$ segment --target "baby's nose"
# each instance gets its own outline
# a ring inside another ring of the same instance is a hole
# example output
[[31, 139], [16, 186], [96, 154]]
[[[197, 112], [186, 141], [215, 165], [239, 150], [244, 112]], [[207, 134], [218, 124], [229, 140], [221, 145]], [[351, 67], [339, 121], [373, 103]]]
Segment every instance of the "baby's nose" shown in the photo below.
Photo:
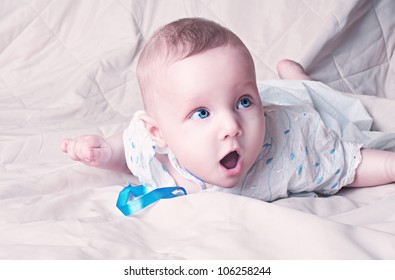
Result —
[[238, 120], [235, 116], [228, 115], [228, 116], [224, 118], [224, 120], [220, 123], [221, 131], [221, 138], [223, 139], [230, 138], [234, 137], [239, 136], [242, 134], [242, 130], [240, 124]]

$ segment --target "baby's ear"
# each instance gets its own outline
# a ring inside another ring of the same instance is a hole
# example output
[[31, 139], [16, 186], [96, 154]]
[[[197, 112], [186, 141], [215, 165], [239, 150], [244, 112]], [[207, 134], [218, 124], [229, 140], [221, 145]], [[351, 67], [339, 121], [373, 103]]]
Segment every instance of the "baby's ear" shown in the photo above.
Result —
[[142, 114], [141, 113], [140, 118], [143, 122], [146, 130], [148, 134], [151, 138], [156, 144], [157, 147], [163, 148], [167, 147], [167, 145], [163, 138], [161, 131], [158, 124], [157, 123], [152, 117], [146, 114]]

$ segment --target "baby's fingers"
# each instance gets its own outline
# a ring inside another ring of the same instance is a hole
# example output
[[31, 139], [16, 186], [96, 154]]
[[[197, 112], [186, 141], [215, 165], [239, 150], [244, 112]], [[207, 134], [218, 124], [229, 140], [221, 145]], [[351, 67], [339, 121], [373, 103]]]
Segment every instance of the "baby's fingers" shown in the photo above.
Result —
[[95, 148], [101, 148], [103, 144], [103, 140], [100, 136], [94, 135], [84, 135], [86, 136], [81, 136], [76, 139], [79, 144], [81, 144], [82, 147], [90, 149]]
[[76, 160], [80, 160], [80, 158], [76, 150], [76, 140], [66, 139], [62, 142], [61, 147], [61, 148], [63, 152], [68, 154], [71, 159]]
[[98, 167], [102, 166], [109, 161], [111, 156], [111, 151], [107, 148], [103, 147], [101, 148], [86, 148], [87, 150], [83, 152], [86, 156], [83, 160], [85, 164]]
[[101, 167], [105, 166], [111, 157], [111, 149], [103, 138], [99, 136], [95, 135], [85, 135], [72, 139], [66, 139], [62, 142], [61, 146], [61, 150], [69, 155], [72, 160], [79, 161], [85, 164], [90, 166]]
[[84, 162], [85, 163], [89, 163], [95, 159], [96, 153], [92, 152], [93, 149], [100, 149], [102, 144], [101, 138], [97, 136], [89, 135], [87, 136], [81, 136], [77, 138], [73, 139], [66, 139], [62, 142], [61, 146], [61, 150], [69, 155], [71, 159]]
[[106, 160], [108, 160], [106, 157], [106, 153], [108, 150], [101, 137], [94, 135], [86, 135], [88, 136], [83, 136], [78, 139], [75, 149], [75, 151], [82, 161], [83, 161], [87, 164], [93, 165], [100, 164]]
[[65, 153], [67, 153], [67, 149], [68, 143], [72, 140], [68, 139], [64, 139], [61, 144], [61, 150]]

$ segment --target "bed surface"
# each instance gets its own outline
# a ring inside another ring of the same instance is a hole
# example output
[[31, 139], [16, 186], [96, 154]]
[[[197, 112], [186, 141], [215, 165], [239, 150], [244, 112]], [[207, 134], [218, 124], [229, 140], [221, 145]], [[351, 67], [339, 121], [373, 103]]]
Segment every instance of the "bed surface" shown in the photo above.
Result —
[[72, 161], [60, 151], [61, 139], [91, 133], [108, 136], [125, 128], [134, 112], [142, 107], [134, 72], [139, 52], [147, 39], [157, 27], [179, 18], [196, 16], [212, 19], [228, 27], [241, 37], [253, 54], [259, 80], [277, 79], [275, 68], [278, 60], [288, 58], [300, 62], [314, 79], [322, 81], [340, 91], [351, 93], [362, 100], [374, 120], [373, 129], [388, 132], [395, 132], [395, 17], [395, 2], [391, 0], [307, 1], [232, 1], [218, 0], [168, 1], [108, 0], [66, 1], [44, 0], [19, 1], [5, 0], [0, 5], [0, 259], [395, 259], [395, 184], [372, 188], [346, 189], [331, 197], [293, 197], [270, 203], [223, 193], [201, 193], [162, 201], [131, 217], [125, 217], [115, 206], [118, 194], [128, 182], [137, 182], [132, 176], [91, 168]]

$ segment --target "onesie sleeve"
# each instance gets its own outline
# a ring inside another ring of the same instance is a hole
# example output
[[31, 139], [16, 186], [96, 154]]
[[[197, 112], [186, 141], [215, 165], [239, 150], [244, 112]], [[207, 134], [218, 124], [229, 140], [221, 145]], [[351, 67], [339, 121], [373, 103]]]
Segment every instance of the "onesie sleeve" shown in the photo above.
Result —
[[328, 179], [326, 183], [317, 184], [315, 192], [325, 195], [332, 195], [336, 193], [343, 187], [353, 182], [356, 174], [356, 170], [362, 159], [361, 151], [362, 145], [355, 143], [340, 141], [339, 139], [339, 147], [342, 151], [339, 153], [343, 154], [342, 158], [339, 162], [339, 166], [336, 170], [332, 169], [332, 176], [328, 175]]
[[[283, 179], [288, 178], [287, 189], [288, 195], [297, 193], [310, 192], [314, 192], [326, 195], [332, 195], [354, 180], [356, 170], [361, 160], [361, 144], [343, 141], [339, 135], [325, 125], [318, 112], [308, 105], [292, 106], [278, 107], [273, 111], [270, 138], [271, 145], [276, 147], [274, 155], [274, 149], [269, 153], [273, 163], [274, 170], [283, 170], [275, 175]], [[275, 174], [269, 174], [273, 177]]]

